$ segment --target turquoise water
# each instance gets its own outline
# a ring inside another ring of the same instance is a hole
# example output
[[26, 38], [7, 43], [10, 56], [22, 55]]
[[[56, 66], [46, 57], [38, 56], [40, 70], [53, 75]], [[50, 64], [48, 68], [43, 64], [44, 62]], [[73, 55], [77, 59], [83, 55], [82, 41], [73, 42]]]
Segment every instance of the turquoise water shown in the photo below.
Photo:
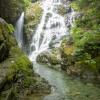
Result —
[[86, 84], [80, 81], [81, 80], [73, 79], [65, 74], [64, 72], [61, 72], [51, 69], [44, 65], [40, 65], [36, 63], [32, 66], [34, 66], [34, 69], [36, 73], [37, 73], [47, 80], [48, 80], [49, 84], [52, 85], [51, 92], [51, 94], [44, 96], [40, 97], [42, 96], [39, 97], [39, 96], [32, 97], [34, 98], [31, 100], [100, 100], [100, 89], [92, 84], [93, 83], [88, 83]]

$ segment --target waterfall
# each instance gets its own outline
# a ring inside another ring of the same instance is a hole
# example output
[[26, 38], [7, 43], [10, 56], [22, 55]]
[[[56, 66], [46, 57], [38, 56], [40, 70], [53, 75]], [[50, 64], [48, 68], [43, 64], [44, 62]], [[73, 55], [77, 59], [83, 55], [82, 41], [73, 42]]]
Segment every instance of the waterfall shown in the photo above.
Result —
[[[62, 5], [64, 4], [60, 1], [62, 0], [43, 0], [41, 6], [43, 10], [43, 14], [39, 25], [38, 26], [36, 30], [35, 35], [33, 35], [32, 41], [30, 45], [30, 52], [29, 57], [31, 61], [35, 61], [38, 54], [39, 54], [44, 51], [48, 50], [50, 47], [50, 43], [54, 42], [53, 43], [54, 48], [55, 47], [59, 47], [60, 46], [62, 37], [68, 35], [69, 33], [68, 28], [67, 28], [65, 19], [62, 15], [58, 14], [57, 10], [54, 8], [58, 8], [61, 4]], [[71, 22], [70, 20], [72, 20], [72, 18], [69, 19], [69, 22]], [[71, 15], [72, 17], [72, 14]]]
[[14, 34], [16, 39], [19, 46], [20, 47], [22, 47], [23, 43], [23, 31], [24, 19], [24, 13], [23, 11], [20, 17], [16, 23], [15, 33]]

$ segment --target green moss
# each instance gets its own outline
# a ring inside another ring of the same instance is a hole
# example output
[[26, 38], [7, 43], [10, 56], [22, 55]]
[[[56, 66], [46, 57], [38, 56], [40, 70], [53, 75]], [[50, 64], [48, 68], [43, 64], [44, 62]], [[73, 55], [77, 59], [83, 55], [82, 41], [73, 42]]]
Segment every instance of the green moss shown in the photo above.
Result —
[[60, 5], [58, 9], [58, 13], [64, 16], [66, 13], [67, 15], [67, 11], [66, 7], [65, 7], [62, 5]]
[[[34, 22], [34, 23], [38, 23], [38, 21], [40, 18], [42, 11], [42, 10], [39, 3], [32, 3], [34, 4], [30, 4], [30, 5], [26, 10], [26, 14], [25, 12], [26, 16], [26, 22], [32, 21], [33, 18]], [[33, 13], [32, 14], [32, 12], [33, 12]]]
[[0, 19], [1, 20], [0, 25], [0, 62], [7, 58], [9, 54], [9, 49], [10, 51], [11, 46], [15, 45], [15, 40], [12, 35], [12, 34], [14, 31], [14, 29], [12, 25], [8, 24], [2, 19]]
[[21, 54], [19, 58], [19, 54], [18, 56], [15, 56], [17, 57], [13, 59], [15, 59], [12, 64], [11, 64], [9, 69], [7, 78], [8, 80], [12, 80], [13, 79], [13, 75], [14, 76], [18, 73], [20, 72], [24, 74], [25, 76], [29, 76], [32, 75], [32, 71], [31, 67], [32, 69], [32, 64], [27, 57], [28, 56], [26, 56], [23, 54]]
[[23, 81], [23, 86], [28, 87], [32, 85], [36, 84], [37, 80], [36, 80], [32, 77], [25, 77]]
[[30, 5], [31, 1], [32, 0], [23, 0], [24, 4], [24, 7], [28, 7]]
[[100, 41], [99, 43], [100, 39], [100, 24], [99, 26], [100, 19], [99, 21], [100, 17], [100, 15], [99, 8], [100, 10], [99, 0], [93, 1], [95, 0], [75, 0], [71, 5], [74, 9], [80, 12], [80, 16], [77, 20], [76, 18], [75, 24], [71, 31], [72, 31], [72, 34], [71, 35], [73, 39], [75, 48], [75, 51], [73, 55], [76, 59], [77, 60], [73, 63], [77, 64], [74, 66], [80, 66], [81, 70], [85, 71], [88, 70], [91, 72], [94, 72], [98, 74], [99, 73], [100, 75], [99, 69], [100, 71], [100, 68], [97, 66], [100, 66], [100, 63], [98, 63], [98, 60], [100, 56]]
[[14, 32], [14, 28], [12, 24], [8, 24], [7, 27], [8, 25], [8, 29], [9, 33], [13, 33]]
[[[25, 27], [24, 25], [25, 29], [24, 31], [26, 35], [26, 37], [28, 40], [26, 41], [30, 41], [33, 34], [34, 33], [37, 26], [41, 18], [42, 12], [42, 8], [40, 7], [40, 3], [36, 2], [36, 3], [29, 4], [31, 5], [26, 9], [25, 16]], [[32, 12], [33, 12], [33, 13], [32, 14]]]
[[49, 59], [49, 63], [53, 65], [55, 65], [59, 63], [59, 62], [56, 55], [52, 54]]
[[79, 11], [79, 7], [77, 5], [76, 1], [72, 2], [70, 5], [74, 10]]
[[28, 56], [26, 56], [17, 49], [16, 48], [16, 51], [14, 47], [14, 51], [18, 53], [19, 51], [19, 55], [15, 56], [15, 58], [13, 60], [12, 65], [11, 63], [6, 77], [6, 80], [14, 82], [12, 81], [17, 80], [19, 80], [20, 79], [22, 83], [22, 84], [24, 87], [28, 87], [28, 89], [30, 85], [34, 85], [36, 82], [36, 81], [33, 77], [34, 73], [33, 75], [32, 65], [33, 66], [32, 64], [27, 57]]

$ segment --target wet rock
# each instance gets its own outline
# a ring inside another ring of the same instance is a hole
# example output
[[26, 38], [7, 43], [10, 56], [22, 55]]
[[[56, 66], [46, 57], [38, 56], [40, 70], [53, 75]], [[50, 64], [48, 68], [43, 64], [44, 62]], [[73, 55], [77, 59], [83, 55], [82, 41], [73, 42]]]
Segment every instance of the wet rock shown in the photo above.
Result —
[[59, 53], [51, 53], [54, 51], [55, 52], [59, 52], [59, 48], [58, 51], [54, 50], [56, 51], [52, 50], [52, 52], [49, 52], [45, 51], [37, 56], [37, 62], [47, 64], [52, 66], [53, 65], [58, 65], [60, 63], [60, 59], [59, 55], [60, 57]]
[[37, 57], [36, 61], [42, 63], [48, 63], [49, 61], [49, 56], [50, 58], [49, 54], [50, 56], [49, 52], [44, 52], [40, 54], [37, 56]]

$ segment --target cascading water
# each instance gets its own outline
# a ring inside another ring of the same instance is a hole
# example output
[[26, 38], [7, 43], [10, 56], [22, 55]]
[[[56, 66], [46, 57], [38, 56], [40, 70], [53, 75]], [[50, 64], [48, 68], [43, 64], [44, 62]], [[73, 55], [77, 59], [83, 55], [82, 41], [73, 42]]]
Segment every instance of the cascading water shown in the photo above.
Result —
[[[58, 47], [60, 45], [61, 41], [61, 39], [64, 35], [68, 35], [69, 34], [68, 29], [65, 22], [65, 18], [59, 14], [57, 12], [57, 8], [61, 5], [62, 5], [64, 4], [60, 1], [62, 0], [42, 0], [41, 6], [43, 10], [43, 15], [41, 19], [40, 24], [38, 26], [34, 36], [33, 37], [32, 42], [30, 46], [30, 53], [29, 57], [31, 61], [35, 61], [38, 54], [40, 54], [40, 53], [49, 49], [49, 46], [51, 42], [54, 42], [54, 47]], [[72, 18], [70, 16], [69, 23], [71, 23]]]
[[[65, 19], [64, 17], [57, 13], [57, 10], [58, 6], [63, 5], [67, 7], [67, 5], [61, 4], [63, 3], [59, 0], [42, 0], [42, 5], [41, 5], [43, 9], [43, 15], [41, 19], [40, 23], [37, 28], [35, 35], [33, 37], [32, 42], [30, 46], [30, 53], [29, 57], [32, 61], [36, 61], [35, 60], [38, 54], [44, 51], [49, 49], [50, 48], [49, 45], [51, 41], [55, 42], [54, 45], [55, 47], [60, 45], [61, 40], [62, 36], [67, 35], [65, 36], [69, 35], [70, 31], [70, 27], [73, 26], [74, 15], [75, 13], [71, 8], [66, 15], [67, 18]], [[96, 99], [100, 98], [100, 91], [99, 87], [98, 90], [96, 87], [89, 83], [90, 84], [84, 84], [77, 79], [74, 79], [74, 80], [70, 77], [66, 75], [66, 73], [51, 69], [52, 68], [46, 67], [49, 65], [42, 65], [38, 64], [35, 62], [33, 62], [33, 68], [35, 72], [39, 74], [39, 75], [47, 80], [51, 86], [51, 93], [47, 95], [43, 96], [41, 92], [39, 97], [39, 93], [35, 93], [37, 94], [32, 96], [32, 98], [29, 94], [29, 99], [27, 98], [24, 99], [24, 98], [21, 100], [95, 100], [93, 99], [98, 100]], [[54, 41], [58, 41], [59, 42], [57, 46], [57, 43]], [[54, 67], [56, 68], [55, 65]], [[55, 36], [55, 40], [54, 38]], [[36, 89], [38, 89], [37, 87]], [[69, 0], [70, 1], [72, 0]], [[92, 90], [94, 91], [91, 91]]]
[[23, 42], [23, 31], [24, 19], [24, 12], [22, 12], [22, 13], [16, 24], [16, 27], [14, 35], [15, 33], [15, 37], [20, 48], [21, 46], [22, 48]]

